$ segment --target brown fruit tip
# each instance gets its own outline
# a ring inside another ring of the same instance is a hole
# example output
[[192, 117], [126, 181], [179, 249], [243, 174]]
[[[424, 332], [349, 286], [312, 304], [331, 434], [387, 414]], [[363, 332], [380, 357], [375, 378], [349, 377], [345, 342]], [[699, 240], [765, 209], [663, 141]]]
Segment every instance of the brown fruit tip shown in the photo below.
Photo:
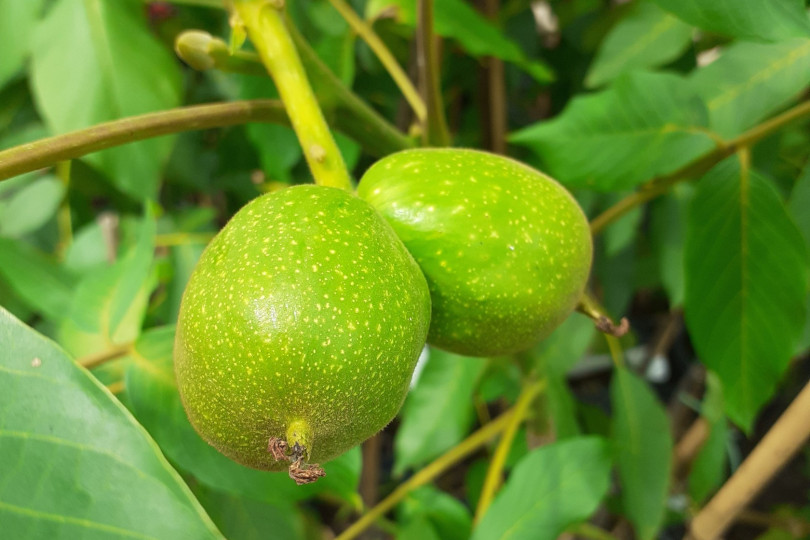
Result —
[[306, 448], [297, 442], [292, 447], [290, 455], [286, 452], [291, 448], [287, 441], [275, 437], [271, 437], [268, 442], [268, 451], [276, 461], [291, 461], [289, 468], [289, 477], [295, 481], [297, 485], [303, 485], [315, 482], [320, 478], [326, 476], [325, 470], [317, 464], [309, 464], [305, 463]]

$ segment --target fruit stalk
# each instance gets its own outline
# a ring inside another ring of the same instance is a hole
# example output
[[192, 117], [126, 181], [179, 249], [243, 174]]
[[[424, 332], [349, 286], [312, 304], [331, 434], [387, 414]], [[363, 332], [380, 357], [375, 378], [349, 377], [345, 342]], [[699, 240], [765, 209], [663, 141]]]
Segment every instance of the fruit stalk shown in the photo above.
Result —
[[302, 148], [316, 184], [351, 190], [352, 186], [344, 161], [325, 120], [306, 75], [300, 58], [284, 21], [283, 0], [273, 2], [266, 0], [236, 0], [234, 9], [275, 83]]
[[602, 232], [607, 226], [616, 221], [632, 209], [660, 196], [667, 192], [676, 184], [685, 180], [698, 179], [722, 160], [743, 148], [749, 148], [786, 125], [810, 115], [810, 101], [806, 101], [783, 113], [754, 127], [727, 143], [719, 145], [713, 150], [669, 174], [655, 178], [641, 185], [639, 189], [607, 209], [591, 221], [591, 232], [594, 236]]

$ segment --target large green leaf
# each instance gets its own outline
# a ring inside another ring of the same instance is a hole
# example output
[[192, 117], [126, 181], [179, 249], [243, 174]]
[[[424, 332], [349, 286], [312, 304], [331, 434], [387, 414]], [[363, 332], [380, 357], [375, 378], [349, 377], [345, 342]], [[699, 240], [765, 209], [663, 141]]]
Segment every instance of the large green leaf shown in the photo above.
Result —
[[621, 487], [621, 499], [624, 512], [635, 528], [639, 540], [652, 540], [663, 522], [671, 472], [671, 464], [673, 443], [666, 413], [654, 394], [644, 381], [623, 367], [615, 372], [611, 384], [610, 392], [612, 409], [614, 413], [612, 439]]
[[712, 63], [693, 72], [691, 82], [708, 107], [711, 129], [724, 137], [732, 137], [755, 125], [797, 97], [810, 83], [810, 39], [794, 39], [784, 42], [771, 44], [736, 42], [723, 51], [720, 57]]
[[[32, 86], [39, 109], [52, 129], [59, 133], [86, 127], [100, 122], [178, 106], [180, 96], [180, 79], [177, 64], [168, 51], [148, 31], [141, 0], [58, 0], [36, 31], [32, 51]], [[162, 137], [127, 145], [92, 155], [89, 160], [104, 171], [115, 186], [132, 196], [141, 199], [156, 195], [162, 163], [168, 158], [173, 138]]]
[[810, 21], [805, 10], [804, 0], [694, 0], [688, 1], [678, 0], [655, 0], [658, 5], [676, 15], [685, 21], [706, 30], [745, 39], [776, 41], [793, 37], [810, 35]]
[[[438, 35], [455, 39], [470, 54], [477, 57], [493, 56], [516, 65], [528, 73], [539, 82], [547, 82], [554, 78], [550, 69], [544, 62], [534, 59], [529, 59], [520, 47], [493, 24], [463, 0], [442, 0], [434, 3], [434, 30]], [[416, 0], [391, 0], [400, 7], [403, 20], [410, 25], [416, 26]]]
[[126, 375], [126, 386], [134, 413], [155, 439], [167, 456], [183, 470], [191, 474], [200, 482], [219, 491], [268, 503], [277, 504], [308, 498], [317, 493], [327, 491], [355, 503], [360, 467], [359, 450], [354, 450], [324, 465], [327, 475], [314, 484], [299, 487], [284, 473], [270, 473], [247, 468], [227, 458], [205, 442], [194, 430], [186, 417], [175, 382], [172, 355], [174, 336], [174, 327], [163, 327], [145, 332], [135, 344], [134, 359]]
[[195, 493], [213, 521], [229, 540], [304, 540], [304, 525], [300, 512], [291, 504], [270, 504], [252, 499], [214, 491], [197, 485]]
[[685, 249], [685, 318], [693, 343], [702, 362], [721, 378], [727, 415], [743, 429], [749, 430], [760, 407], [769, 399], [788, 364], [803, 329], [807, 286], [807, 255], [803, 240], [774, 187], [756, 172], [742, 169], [737, 157], [731, 157], [719, 164], [701, 180], [690, 209]]
[[44, 0], [0, 0], [0, 40], [0, 50], [2, 50], [2, 62], [0, 62], [0, 88], [20, 70], [29, 52], [31, 35], [43, 8]]
[[462, 440], [471, 426], [474, 415], [472, 397], [476, 382], [485, 366], [485, 360], [460, 356], [431, 348], [429, 358], [414, 389], [409, 393], [400, 415], [402, 421], [395, 437], [395, 457], [394, 474], [401, 474], [409, 467], [422, 464], [436, 457]]
[[118, 538], [164, 539], [191, 538], [222, 538], [213, 524], [145, 431], [110, 393], [55, 345], [18, 321], [0, 307], [0, 393], [3, 397], [0, 413], [0, 460], [3, 464], [3, 479], [0, 483], [0, 518], [4, 537], [16, 539], [69, 538], [101, 539]]
[[73, 296], [76, 277], [66, 271], [46, 256], [20, 241], [0, 237], [0, 278], [4, 279], [13, 291], [33, 309], [54, 320], [62, 318], [68, 310]]
[[709, 121], [705, 106], [686, 81], [672, 74], [638, 72], [622, 76], [607, 90], [597, 94], [575, 97], [559, 116], [551, 120], [535, 124], [513, 134], [510, 141], [530, 148], [539, 155], [548, 171], [565, 185], [603, 190], [617, 190], [630, 188], [657, 175], [674, 171], [714, 147], [714, 141], [704, 128]]
[[608, 447], [603, 439], [595, 437], [581, 437], [551, 444], [534, 450], [521, 460], [512, 472], [507, 482], [485, 514], [473, 533], [472, 540], [555, 540], [568, 526], [586, 520], [596, 509], [609, 486], [610, 462]]
[[602, 42], [586, 77], [586, 85], [591, 88], [600, 86], [614, 79], [622, 73], [636, 69], [652, 68], [665, 64], [679, 57], [691, 43], [692, 27], [662, 9], [650, 0], [641, 0], [633, 5], [627, 13], [611, 30]]

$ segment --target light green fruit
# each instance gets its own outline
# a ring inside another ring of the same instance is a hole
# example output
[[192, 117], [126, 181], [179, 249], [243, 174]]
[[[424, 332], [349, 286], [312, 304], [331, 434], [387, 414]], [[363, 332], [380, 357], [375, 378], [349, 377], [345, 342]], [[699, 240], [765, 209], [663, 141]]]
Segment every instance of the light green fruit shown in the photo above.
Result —
[[508, 354], [527, 349], [558, 326], [576, 307], [588, 279], [592, 257], [592, 242], [586, 217], [572, 196], [555, 180], [517, 161], [485, 152], [460, 149], [415, 149], [392, 154], [374, 164], [363, 177], [357, 194], [377, 209], [390, 223], [419, 264], [428, 280], [432, 298], [432, 318], [428, 342], [438, 347], [471, 357]]
[[399, 410], [427, 333], [430, 314], [429, 291], [420, 270], [392, 229], [368, 204], [343, 190], [317, 186], [298, 186], [260, 197], [242, 208], [207, 247], [191, 277], [182, 299], [175, 344], [175, 370], [180, 393], [191, 423], [204, 439], [233, 460], [256, 469], [282, 470], [290, 463], [273, 459], [267, 450], [271, 436], [304, 446], [309, 461], [322, 462], [334, 458], [382, 429]]

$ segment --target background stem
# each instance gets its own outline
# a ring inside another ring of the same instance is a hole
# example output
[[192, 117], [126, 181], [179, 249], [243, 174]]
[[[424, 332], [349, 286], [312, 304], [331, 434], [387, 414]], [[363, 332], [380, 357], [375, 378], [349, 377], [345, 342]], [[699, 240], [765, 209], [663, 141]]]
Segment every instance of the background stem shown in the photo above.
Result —
[[343, 0], [329, 0], [331, 4], [341, 15], [358, 35], [364, 40], [394, 81], [421, 123], [424, 123], [427, 115], [425, 103], [422, 99], [408, 76], [381, 39], [377, 35], [371, 27], [355, 13], [353, 9]]
[[519, 427], [527, 415], [530, 405], [539, 394], [545, 389], [546, 381], [542, 380], [525, 386], [514, 407], [512, 416], [499, 442], [488, 468], [475, 514], [475, 523], [479, 522], [489, 507], [502, 482], [502, 475], [504, 466], [513, 442]]
[[350, 190], [352, 186], [343, 158], [328, 127], [303, 68], [300, 58], [285, 23], [282, 10], [266, 0], [237, 0], [234, 7], [275, 83], [297, 136], [310, 169], [317, 184]]

